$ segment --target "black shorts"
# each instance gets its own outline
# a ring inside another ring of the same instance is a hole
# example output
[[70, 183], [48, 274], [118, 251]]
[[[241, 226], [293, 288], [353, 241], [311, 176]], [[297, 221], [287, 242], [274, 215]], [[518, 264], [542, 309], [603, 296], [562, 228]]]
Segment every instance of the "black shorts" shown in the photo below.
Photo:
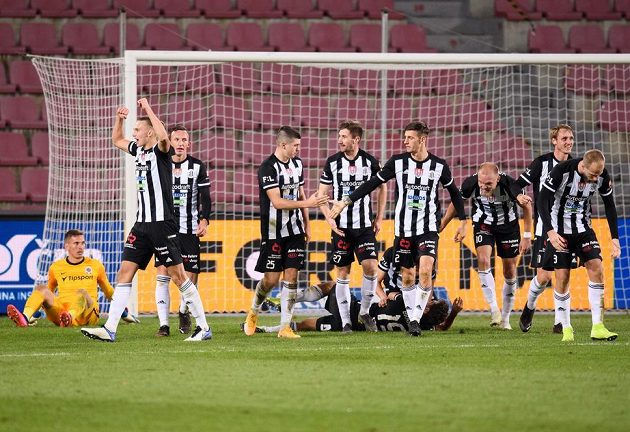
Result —
[[304, 235], [297, 235], [279, 239], [267, 240], [263, 240], [255, 270], [261, 273], [270, 272], [280, 272], [288, 268], [293, 268], [299, 270], [304, 267], [306, 252], [306, 243]]
[[332, 246], [332, 252], [330, 258], [330, 264], [340, 267], [348, 266], [354, 262], [354, 254], [360, 264], [363, 260], [370, 259], [378, 260], [378, 255], [376, 249], [376, 240], [373, 229], [371, 227], [362, 229], [341, 229], [345, 234], [344, 238], [333, 231], [331, 236]]
[[122, 260], [136, 263], [141, 270], [145, 270], [152, 256], [155, 255], [157, 261], [162, 265], [167, 267], [180, 264], [182, 263], [180, 244], [178, 236], [178, 225], [172, 220], [167, 221], [151, 222], [136, 222], [128, 236], [125, 243], [123, 253]]
[[[185, 271], [190, 273], [199, 274], [200, 272], [199, 268], [200, 250], [200, 241], [198, 236], [194, 234], [186, 234], [178, 233], [180, 244], [182, 260]], [[155, 268], [160, 265], [156, 257], [154, 261]]]
[[513, 258], [519, 255], [520, 231], [518, 223], [514, 223], [500, 226], [493, 226], [485, 224], [474, 224], [474, 240], [476, 248], [481, 246], [488, 245], [492, 247], [493, 251], [496, 243], [497, 255], [502, 258]]
[[[542, 268], [542, 264], [545, 252], [547, 240], [547, 235], [545, 233], [540, 236], [537, 236], [533, 243], [532, 248], [532, 257], [530, 267], [534, 269]], [[576, 254], [572, 254], [571, 268], [578, 268], [577, 259], [575, 255]]]
[[411, 268], [415, 267], [421, 256], [430, 256], [437, 260], [439, 235], [434, 232], [429, 232], [421, 235], [409, 237], [395, 237], [394, 244], [394, 267], [397, 271], [402, 267], [407, 268]]
[[[337, 303], [335, 287], [334, 285], [328, 296], [325, 305], [325, 309], [331, 314], [317, 318], [316, 325], [316, 331], [342, 331], [342, 322]], [[360, 308], [360, 304], [356, 298], [351, 294], [350, 311], [350, 316], [353, 331], [365, 331], [365, 327], [358, 322]]]
[[567, 252], [561, 252], [556, 250], [549, 241], [547, 243], [542, 263], [542, 269], [550, 271], [556, 269], [568, 269], [575, 268], [575, 258], [577, 258], [582, 265], [588, 261], [595, 259], [602, 259], [600, 245], [593, 230], [590, 229], [582, 233], [577, 234], [561, 235], [567, 242]]

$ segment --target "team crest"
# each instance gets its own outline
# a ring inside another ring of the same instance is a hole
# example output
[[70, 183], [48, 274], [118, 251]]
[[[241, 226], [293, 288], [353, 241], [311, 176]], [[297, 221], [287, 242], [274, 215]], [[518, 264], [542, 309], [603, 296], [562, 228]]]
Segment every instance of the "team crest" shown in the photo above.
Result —
[[356, 175], [357, 168], [355, 167], [357, 166], [351, 165], [353, 166], [349, 166], [348, 169], [349, 174], [352, 176]]
[[293, 170], [291, 168], [287, 168], [285, 171], [286, 175], [291, 176], [293, 176]]
[[90, 266], [86, 266], [85, 271], [86, 274], [91, 275], [92, 273], [92, 268]]
[[141, 154], [140, 152], [140, 160], [143, 162], [147, 161], [146, 160], [146, 154], [142, 152]]
[[581, 192], [583, 192], [586, 186], [586, 183], [582, 181], [581, 180], [578, 184], [578, 190]]
[[421, 168], [416, 168], [415, 171], [415, 176], [417, 177], [421, 177], [423, 174], [423, 169]]
[[181, 172], [182, 172], [181, 168], [174, 168], [173, 171], [173, 176], [175, 177], [179, 177], [181, 176]]

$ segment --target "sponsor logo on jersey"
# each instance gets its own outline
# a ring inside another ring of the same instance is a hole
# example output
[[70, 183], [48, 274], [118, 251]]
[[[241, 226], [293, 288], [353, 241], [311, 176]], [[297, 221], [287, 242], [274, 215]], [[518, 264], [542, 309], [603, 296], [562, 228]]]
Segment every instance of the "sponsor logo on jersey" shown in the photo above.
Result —
[[93, 274], [92, 273], [92, 268], [90, 266], [86, 266], [85, 269], [85, 273], [89, 275]]
[[274, 253], [280, 253], [282, 249], [280, 244], [276, 243], [274, 243], [271, 248]]

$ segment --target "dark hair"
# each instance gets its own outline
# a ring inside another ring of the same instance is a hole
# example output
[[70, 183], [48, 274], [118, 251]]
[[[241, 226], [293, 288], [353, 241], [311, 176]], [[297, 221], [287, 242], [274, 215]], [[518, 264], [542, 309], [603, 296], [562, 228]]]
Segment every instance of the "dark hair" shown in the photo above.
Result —
[[76, 229], [70, 229], [72, 230], [68, 230], [65, 234], [64, 241], [64, 243], [68, 241], [71, 237], [84, 235], [85, 234], [81, 231]]
[[427, 328], [425, 329], [433, 328], [444, 321], [448, 315], [449, 307], [447, 303], [444, 299], [440, 299], [440, 300], [433, 302], [430, 307], [428, 312], [424, 313], [421, 319], [421, 328]]
[[188, 131], [186, 127], [184, 125], [180, 124], [175, 124], [169, 128], [168, 133], [169, 137], [172, 133], [172, 132], [179, 131], [184, 131], [188, 133]]
[[138, 118], [137, 116], [137, 121], [143, 121], [147, 123], [150, 127], [152, 127], [152, 123], [149, 117], [147, 116], [139, 116]]
[[426, 123], [422, 122], [411, 122], [405, 127], [404, 132], [409, 131], [415, 131], [421, 136], [423, 135], [428, 136], [430, 132], [430, 130]]
[[356, 121], [348, 120], [349, 121], [344, 121], [339, 124], [339, 130], [348, 129], [350, 133], [353, 138], [356, 137], [362, 138], [363, 134], [363, 129], [360, 123]]
[[283, 126], [278, 129], [276, 139], [276, 143], [290, 141], [297, 139], [301, 139], [301, 136], [299, 132], [289, 126]]

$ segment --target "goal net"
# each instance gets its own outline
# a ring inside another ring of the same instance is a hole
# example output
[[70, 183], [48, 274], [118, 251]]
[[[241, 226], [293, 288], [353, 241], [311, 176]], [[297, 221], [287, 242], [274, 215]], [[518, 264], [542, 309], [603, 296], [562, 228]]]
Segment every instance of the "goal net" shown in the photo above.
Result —
[[[542, 56], [421, 54], [417, 55], [377, 54], [145, 52], [128, 52], [124, 60], [75, 60], [35, 57], [34, 61], [43, 83], [51, 138], [51, 175], [44, 236], [51, 251], [60, 248], [66, 228], [83, 227], [89, 247], [99, 252], [113, 281], [122, 249], [124, 235], [135, 219], [132, 160], [113, 148], [110, 137], [116, 107], [123, 104], [132, 109], [126, 127], [129, 138], [137, 112], [135, 100], [146, 96], [159, 117], [169, 126], [182, 123], [191, 133], [191, 154], [207, 163], [214, 211], [207, 236], [203, 237], [199, 289], [207, 311], [244, 311], [250, 306], [252, 288], [261, 276], [254, 269], [260, 243], [257, 166], [274, 151], [274, 130], [284, 124], [298, 128], [303, 137], [299, 155], [304, 162], [307, 195], [315, 191], [326, 157], [338, 151], [337, 126], [342, 120], [359, 120], [365, 128], [362, 146], [383, 163], [393, 154], [404, 152], [400, 130], [411, 120], [423, 120], [430, 126], [429, 151], [447, 160], [458, 185], [484, 161], [494, 161], [507, 173], [517, 178], [534, 157], [552, 151], [547, 132], [559, 123], [569, 123], [575, 131], [574, 157], [593, 147], [603, 150], [613, 178], [624, 258], [613, 262], [610, 258], [610, 236], [600, 198], [594, 197], [593, 223], [603, 249], [607, 308], [627, 309], [630, 295], [627, 241], [630, 211], [630, 184], [628, 138], [630, 127], [630, 56]], [[454, 223], [441, 236], [438, 261], [437, 294], [463, 298], [466, 310], [486, 310], [476, 269], [472, 229], [462, 246], [453, 242]], [[306, 268], [301, 274], [300, 285], [313, 284], [336, 277], [327, 257], [330, 229], [313, 210]], [[136, 302], [139, 313], [154, 312], [155, 271], [150, 268], [138, 275]], [[574, 309], [588, 309], [586, 272], [581, 268], [572, 277]], [[519, 287], [516, 304], [519, 309], [525, 301], [532, 272], [529, 253], [521, 258], [518, 269]], [[378, 238], [382, 251], [393, 244], [393, 183], [389, 185], [388, 218]], [[540, 297], [539, 308], [553, 309], [553, 298], [548, 292]], [[353, 266], [350, 286], [361, 287], [360, 266]], [[493, 263], [499, 292], [503, 282], [500, 259]], [[39, 263], [40, 273], [44, 275], [53, 255], [47, 253]], [[172, 310], [179, 304], [173, 288]], [[450, 197], [443, 191], [443, 212]]]

